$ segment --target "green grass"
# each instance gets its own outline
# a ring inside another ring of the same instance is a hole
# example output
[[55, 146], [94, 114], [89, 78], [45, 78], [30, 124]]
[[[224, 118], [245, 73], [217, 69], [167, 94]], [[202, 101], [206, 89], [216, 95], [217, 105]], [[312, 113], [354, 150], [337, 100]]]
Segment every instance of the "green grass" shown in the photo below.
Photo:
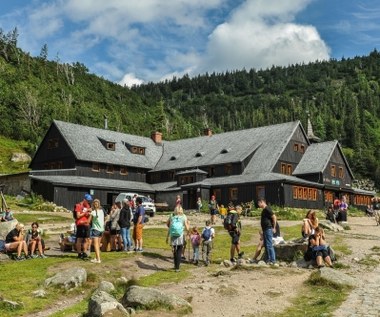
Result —
[[17, 220], [25, 225], [27, 229], [29, 229], [29, 225], [33, 222], [37, 222], [40, 224], [38, 225], [57, 222], [64, 222], [70, 224], [73, 220], [69, 218], [52, 213], [40, 214], [16, 213], [18, 214], [14, 214], [14, 216]]
[[0, 136], [0, 174], [9, 174], [16, 173], [25, 172], [29, 170], [28, 168], [29, 162], [11, 162], [12, 153], [24, 153], [31, 147], [29, 143], [25, 141], [18, 141], [7, 138]]

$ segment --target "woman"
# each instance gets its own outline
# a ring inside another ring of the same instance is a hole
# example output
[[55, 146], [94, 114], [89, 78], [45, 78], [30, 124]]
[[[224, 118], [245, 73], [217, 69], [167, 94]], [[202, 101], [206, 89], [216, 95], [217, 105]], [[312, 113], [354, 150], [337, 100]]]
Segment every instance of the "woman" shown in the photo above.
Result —
[[21, 256], [22, 251], [24, 252], [25, 256], [25, 257], [29, 258], [27, 245], [24, 239], [25, 235], [25, 228], [23, 224], [19, 223], [17, 223], [15, 228], [10, 231], [7, 235], [5, 241], [5, 250], [8, 252], [17, 251], [17, 255], [15, 258], [16, 262], [24, 259], [25, 258]]
[[94, 249], [95, 253], [95, 259], [90, 260], [93, 263], [101, 263], [100, 254], [100, 243], [104, 229], [104, 211], [100, 204], [100, 200], [96, 198], [93, 202], [92, 206], [91, 217], [91, 224], [92, 222], [90, 236], [92, 239]]
[[117, 251], [117, 250], [121, 251], [121, 239], [120, 232], [119, 219], [121, 208], [121, 202], [116, 202], [115, 204], [115, 208], [112, 208], [109, 216], [110, 226], [110, 233], [111, 239], [110, 237], [111, 245], [111, 251]]
[[322, 228], [318, 227], [315, 229], [315, 233], [310, 236], [309, 241], [309, 245], [312, 249], [312, 259], [316, 260], [316, 261], [318, 268], [324, 267], [323, 266], [323, 260], [329, 267], [333, 267], [331, 259], [329, 255], [328, 246], [326, 242], [324, 232]]
[[190, 225], [188, 221], [186, 216], [183, 211], [183, 209], [180, 205], [175, 207], [174, 212], [170, 217], [167, 222], [167, 227], [169, 228], [167, 238], [167, 243], [170, 236], [170, 243], [172, 247], [173, 254], [174, 260], [174, 268], [176, 272], [179, 272], [180, 265], [182, 252], [185, 239], [184, 230], [189, 231]]
[[303, 219], [302, 232], [302, 236], [303, 238], [307, 238], [311, 235], [314, 234], [315, 229], [318, 227], [319, 223], [319, 221], [316, 215], [316, 212], [312, 210], [309, 210], [306, 215], [305, 219]]
[[36, 258], [38, 256], [34, 254], [36, 249], [38, 250], [39, 257], [42, 258], [47, 258], [44, 254], [44, 250], [43, 243], [41, 235], [41, 231], [39, 230], [39, 226], [37, 222], [33, 222], [31, 226], [31, 229], [28, 230], [28, 245], [30, 252], [32, 258]]
[[218, 213], [218, 211], [219, 207], [217, 202], [216, 199], [215, 195], [212, 195], [209, 203], [210, 217], [211, 224], [214, 225], [216, 224], [216, 216]]

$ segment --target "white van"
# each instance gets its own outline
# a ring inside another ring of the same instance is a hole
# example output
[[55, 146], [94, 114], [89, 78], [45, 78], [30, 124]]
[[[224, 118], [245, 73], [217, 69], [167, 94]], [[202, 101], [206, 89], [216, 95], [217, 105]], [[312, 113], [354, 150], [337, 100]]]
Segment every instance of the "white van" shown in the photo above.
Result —
[[142, 198], [142, 204], [145, 210], [145, 213], [149, 215], [150, 217], [154, 217], [154, 216], [156, 212], [156, 208], [153, 201], [150, 201], [146, 196], [135, 193], [121, 193], [116, 197], [115, 202], [122, 202], [126, 197], [130, 202], [134, 196], [135, 195]]

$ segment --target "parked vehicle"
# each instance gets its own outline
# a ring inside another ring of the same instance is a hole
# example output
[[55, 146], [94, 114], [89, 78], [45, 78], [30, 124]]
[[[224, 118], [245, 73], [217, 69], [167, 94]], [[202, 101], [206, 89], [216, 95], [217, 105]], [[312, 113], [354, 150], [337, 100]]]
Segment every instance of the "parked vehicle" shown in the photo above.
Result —
[[146, 214], [147, 214], [151, 217], [155, 217], [154, 216], [156, 212], [156, 208], [154, 202], [147, 197], [136, 193], [121, 193], [116, 197], [115, 202], [122, 202], [126, 197], [128, 200], [132, 200], [133, 196], [136, 194], [137, 194], [137, 196], [142, 198], [142, 204], [145, 210]]

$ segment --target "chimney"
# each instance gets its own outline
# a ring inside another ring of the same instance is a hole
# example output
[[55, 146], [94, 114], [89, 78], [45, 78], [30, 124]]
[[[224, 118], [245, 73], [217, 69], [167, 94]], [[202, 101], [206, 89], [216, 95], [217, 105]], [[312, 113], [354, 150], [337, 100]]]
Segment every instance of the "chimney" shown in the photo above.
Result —
[[204, 136], [212, 136], [212, 130], [209, 128], [205, 128], [204, 131]]
[[104, 115], [104, 129], [106, 129], [107, 131], [108, 127], [108, 120], [106, 115]]
[[153, 132], [151, 134], [151, 139], [157, 144], [161, 144], [162, 142], [162, 133], [161, 133], [157, 131]]

